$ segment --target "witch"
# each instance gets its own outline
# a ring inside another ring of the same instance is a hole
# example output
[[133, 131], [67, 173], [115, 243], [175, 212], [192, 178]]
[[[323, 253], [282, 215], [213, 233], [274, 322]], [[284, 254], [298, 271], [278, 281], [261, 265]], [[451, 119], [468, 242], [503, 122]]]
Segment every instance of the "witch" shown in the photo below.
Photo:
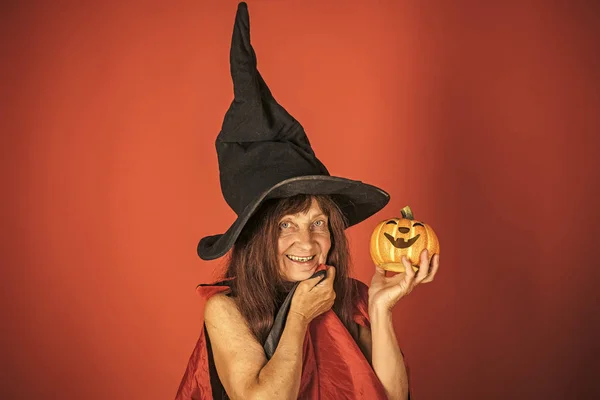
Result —
[[416, 274], [404, 258], [406, 272], [389, 278], [376, 266], [370, 287], [350, 277], [349, 250], [345, 230], [376, 213], [388, 203], [389, 195], [379, 188], [359, 181], [332, 176], [317, 158], [301, 125], [274, 98], [257, 69], [256, 55], [251, 45], [247, 4], [239, 3], [235, 20], [230, 55], [231, 73], [234, 86], [234, 99], [226, 115], [216, 143], [223, 196], [238, 217], [225, 233], [204, 238], [198, 243], [197, 254], [204, 260], [216, 259], [230, 253], [224, 278], [215, 283], [198, 285], [204, 311], [204, 326], [176, 395], [177, 400], [190, 399], [405, 399], [410, 397], [407, 366], [395, 335], [392, 320], [392, 308], [418, 284], [432, 281], [439, 266], [439, 256], [434, 256], [430, 264], [428, 253], [421, 254], [421, 263]]

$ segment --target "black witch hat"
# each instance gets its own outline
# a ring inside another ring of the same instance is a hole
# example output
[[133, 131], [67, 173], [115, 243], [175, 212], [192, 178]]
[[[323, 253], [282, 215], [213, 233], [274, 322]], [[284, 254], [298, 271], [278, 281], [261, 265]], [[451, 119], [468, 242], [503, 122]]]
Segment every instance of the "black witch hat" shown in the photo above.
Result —
[[301, 124], [277, 103], [257, 69], [256, 55], [251, 45], [248, 9], [246, 3], [242, 2], [238, 6], [233, 33], [230, 54], [230, 64], [234, 90], [234, 99], [225, 116], [221, 131], [216, 140], [222, 193], [229, 206], [234, 210], [238, 217], [225, 233], [206, 237], [200, 240], [197, 250], [199, 256], [206, 260], [216, 259], [227, 253], [232, 247], [248, 220], [266, 199], [291, 197], [297, 194], [322, 194], [331, 196], [348, 220], [348, 227], [359, 223], [384, 207], [389, 202], [389, 195], [377, 187], [353, 180], [331, 176], [325, 166], [317, 159]]

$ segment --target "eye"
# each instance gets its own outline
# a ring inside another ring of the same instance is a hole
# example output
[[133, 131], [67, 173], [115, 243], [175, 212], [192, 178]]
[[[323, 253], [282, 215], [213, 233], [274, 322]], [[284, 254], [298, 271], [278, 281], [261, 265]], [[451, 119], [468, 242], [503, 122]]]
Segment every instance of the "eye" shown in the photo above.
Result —
[[323, 220], [318, 220], [313, 223], [316, 227], [324, 227], [325, 225], [325, 221]]
[[287, 229], [291, 227], [291, 223], [287, 221], [284, 221], [279, 224], [280, 229]]

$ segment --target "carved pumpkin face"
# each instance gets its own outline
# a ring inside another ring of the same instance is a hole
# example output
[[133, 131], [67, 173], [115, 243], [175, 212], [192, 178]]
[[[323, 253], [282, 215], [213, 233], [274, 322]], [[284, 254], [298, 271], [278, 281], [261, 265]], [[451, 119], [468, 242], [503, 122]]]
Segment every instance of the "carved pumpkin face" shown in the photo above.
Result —
[[408, 258], [416, 271], [420, 262], [419, 258], [423, 249], [427, 248], [429, 252], [430, 262], [434, 254], [439, 254], [439, 241], [434, 231], [426, 224], [419, 221], [415, 221], [410, 207], [406, 206], [401, 210], [402, 218], [394, 218], [385, 220], [379, 223], [371, 235], [370, 250], [371, 256], [375, 264], [384, 269], [397, 272], [404, 272], [405, 270], [401, 260], [403, 255]]

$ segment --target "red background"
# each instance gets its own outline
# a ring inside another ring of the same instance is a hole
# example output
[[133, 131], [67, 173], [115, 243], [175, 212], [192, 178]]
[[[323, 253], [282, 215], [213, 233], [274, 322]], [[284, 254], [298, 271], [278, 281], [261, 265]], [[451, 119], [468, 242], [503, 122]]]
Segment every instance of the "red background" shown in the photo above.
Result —
[[[585, 399], [600, 395], [598, 380], [598, 193], [599, 72], [597, 8], [590, 2], [566, 2], [390, 1], [255, 1], [249, 1], [253, 38], [260, 69], [278, 100], [303, 123], [315, 150], [332, 174], [362, 180], [385, 188], [393, 196], [389, 205], [374, 217], [349, 230], [357, 278], [369, 283], [373, 268], [368, 253], [368, 239], [376, 223], [410, 204], [416, 216], [434, 227], [441, 241], [441, 267], [435, 282], [418, 288], [396, 306], [395, 321], [400, 341], [412, 368], [414, 389], [419, 399]], [[232, 96], [228, 58], [236, 1], [176, 2], [51, 2], [3, 3], [2, 120], [3, 205], [2, 210], [2, 398], [172, 399], [200, 329], [195, 284], [214, 278], [223, 261], [203, 262], [194, 253], [199, 237], [223, 232], [235, 218], [220, 194], [214, 141]]]

